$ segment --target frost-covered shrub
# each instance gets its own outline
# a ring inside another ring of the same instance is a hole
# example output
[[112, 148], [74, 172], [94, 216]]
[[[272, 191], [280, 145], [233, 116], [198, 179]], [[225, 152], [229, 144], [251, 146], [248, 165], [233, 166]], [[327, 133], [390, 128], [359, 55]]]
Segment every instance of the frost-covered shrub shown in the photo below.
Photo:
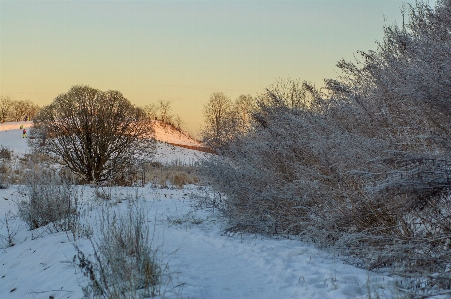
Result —
[[33, 230], [45, 226], [48, 231], [52, 233], [54, 232], [74, 230], [78, 221], [78, 214], [77, 210], [78, 204], [78, 194], [76, 186], [58, 176], [56, 172], [49, 170], [42, 170], [38, 173], [34, 171], [28, 174], [25, 185], [21, 192], [26, 198], [19, 202], [19, 215], [27, 224], [30, 230]]
[[167, 267], [160, 262], [158, 248], [152, 248], [145, 210], [135, 202], [128, 202], [128, 207], [126, 213], [112, 213], [106, 209], [102, 211], [100, 222], [100, 238], [91, 240], [94, 250], [93, 259], [88, 258], [81, 249], [76, 246], [78, 253], [74, 260], [78, 266], [89, 279], [88, 285], [84, 287], [85, 297], [106, 298], [142, 298], [159, 295], [163, 276], [167, 274]]
[[260, 110], [254, 115], [255, 121], [253, 130], [243, 138], [222, 151], [223, 156], [213, 157], [207, 163], [209, 176], [215, 178], [214, 185], [227, 195], [226, 211], [234, 215], [232, 219], [240, 219], [238, 224], [246, 227], [257, 226], [267, 233], [290, 233], [302, 231], [304, 226], [321, 214], [330, 213], [334, 219], [338, 216], [336, 208], [337, 204], [358, 196], [362, 189], [346, 171], [355, 167], [356, 157], [368, 159], [377, 154], [378, 146], [359, 135], [351, 133], [334, 126], [334, 121], [324, 113], [329, 103], [326, 103], [310, 84], [292, 81], [275, 87], [260, 98], [259, 104]]
[[12, 158], [12, 151], [9, 149], [3, 146], [0, 146], [0, 160], [11, 160]]
[[15, 215], [10, 211], [9, 211], [4, 215], [4, 219], [0, 219], [0, 228], [1, 228], [5, 227], [6, 231], [5, 230], [5, 234], [0, 234], [0, 240], [3, 245], [1, 248], [5, 248], [15, 246], [15, 237], [19, 229], [19, 225], [15, 222], [16, 215]]
[[204, 165], [214, 187], [225, 195], [220, 207], [230, 222], [231, 230], [239, 229], [269, 234], [299, 234], [321, 246], [331, 246], [352, 257], [352, 261], [368, 268], [392, 267], [394, 273], [405, 276], [416, 289], [427, 292], [449, 288], [445, 281], [450, 281], [449, 266], [451, 262], [449, 210], [449, 191], [451, 187], [451, 64], [451, 1], [440, 1], [434, 10], [422, 3], [405, 8], [410, 20], [401, 29], [395, 25], [386, 27], [384, 39], [376, 51], [360, 52], [362, 60], [354, 63], [343, 61], [337, 63], [343, 74], [336, 80], [326, 80], [326, 88], [320, 92], [309, 84], [290, 80], [272, 86], [258, 99], [259, 109], [253, 114], [254, 123], [248, 133], [222, 150], [219, 156], [212, 156]]
[[9, 186], [9, 177], [10, 169], [7, 165], [7, 163], [3, 162], [0, 161], [0, 189], [7, 189]]
[[0, 148], [0, 189], [5, 189], [9, 187], [11, 171], [10, 160], [11, 162], [12, 156], [12, 151], [2, 146]]

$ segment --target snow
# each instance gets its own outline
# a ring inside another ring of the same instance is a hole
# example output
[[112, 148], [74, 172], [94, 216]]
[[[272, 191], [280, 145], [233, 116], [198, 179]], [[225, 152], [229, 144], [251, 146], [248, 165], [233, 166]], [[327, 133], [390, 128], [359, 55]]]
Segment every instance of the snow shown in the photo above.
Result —
[[12, 149], [14, 153], [19, 154], [23, 154], [29, 151], [26, 138], [22, 138], [22, 130], [16, 129], [12, 130], [4, 131], [0, 131], [0, 148], [5, 147], [9, 149]]
[[203, 144], [186, 134], [180, 131], [176, 130], [170, 125], [166, 125], [159, 121], [154, 121], [153, 125], [154, 131], [154, 135], [155, 139], [164, 142], [174, 144], [178, 144], [192, 146], [202, 146]]
[[[343, 263], [338, 257], [297, 240], [279, 239], [243, 233], [230, 236], [223, 233], [226, 224], [217, 212], [199, 207], [196, 197], [212, 192], [206, 187], [190, 185], [182, 189], [155, 188], [148, 185], [141, 188], [112, 187], [113, 199], [106, 203], [100, 201], [93, 196], [94, 188], [89, 186], [80, 186], [81, 201], [85, 210], [81, 221], [96, 226], [96, 207], [103, 205], [112, 211], [122, 211], [126, 209], [127, 201], [136, 194], [138, 199], [146, 210], [149, 221], [150, 230], [153, 234], [152, 244], [160, 249], [169, 268], [173, 281], [168, 290], [179, 284], [183, 286], [165, 294], [165, 298], [354, 298], [368, 298], [369, 289], [372, 297], [388, 298], [397, 297], [392, 292], [389, 278]], [[17, 202], [21, 197], [20, 186], [11, 186], [0, 193], [0, 298], [14, 299], [19, 298], [83, 298], [82, 286], [86, 286], [87, 280], [72, 263], [76, 251], [70, 239], [70, 234], [62, 233], [49, 234], [41, 230], [29, 231], [19, 217], [9, 218], [9, 227], [18, 232], [14, 236], [15, 246], [6, 247], [2, 237], [7, 235], [5, 217], [10, 211], [17, 216]], [[22, 138], [18, 129], [8, 127], [8, 132], [0, 126], [0, 145], [8, 146], [18, 153], [27, 151], [26, 143]], [[160, 143], [158, 150], [160, 160], [168, 162], [178, 159], [199, 159], [192, 151]], [[78, 238], [77, 245], [88, 253], [92, 250], [89, 240]]]
[[174, 145], [180, 145], [196, 147], [202, 147], [203, 144], [186, 134], [175, 129], [169, 125], [165, 125], [158, 121], [153, 122], [154, 133], [154, 137], [157, 141], [157, 148], [155, 156], [155, 160], [164, 164], [174, 164], [193, 165], [210, 154], [193, 150]]
[[180, 147], [165, 143], [161, 142], [157, 142], [156, 152], [154, 159], [156, 161], [167, 165], [171, 164], [194, 165], [200, 160], [209, 154], [193, 150]]
[[[388, 279], [346, 264], [308, 244], [295, 240], [277, 239], [247, 234], [237, 234], [233, 236], [227, 236], [222, 233], [224, 225], [219, 216], [211, 211], [193, 208], [193, 202], [189, 194], [203, 192], [194, 186], [189, 186], [184, 189], [157, 189], [148, 186], [136, 189], [115, 188], [114, 192], [125, 198], [127, 192], [134, 195], [137, 190], [143, 203], [148, 211], [150, 230], [154, 232], [153, 243], [167, 254], [166, 260], [174, 280], [173, 285], [184, 284], [180, 292], [184, 298], [367, 298], [367, 280], [372, 288], [376, 285], [384, 286], [389, 284]], [[71, 263], [76, 251], [65, 233], [50, 234], [27, 231], [25, 225], [17, 218], [11, 224], [20, 227], [15, 239], [17, 245], [0, 250], [0, 298], [67, 298], [81, 298], [83, 295], [81, 287], [87, 281]], [[17, 195], [15, 187], [5, 190], [0, 190], [0, 220], [9, 210], [15, 211], [16, 207], [12, 201]], [[88, 187], [83, 191], [85, 203], [94, 204], [92, 197], [93, 189]], [[109, 208], [116, 210], [125, 209], [127, 201], [123, 201]], [[82, 238], [79, 242], [80, 247], [89, 251], [90, 243]], [[388, 298], [391, 292], [378, 289], [378, 294]], [[5, 227], [1, 226], [0, 234], [5, 235]], [[94, 216], [85, 217], [94, 224]], [[177, 296], [168, 293], [169, 299]]]
[[10, 122], [0, 123], [0, 131], [16, 130], [20, 130], [20, 128], [21, 124], [24, 128], [28, 128], [32, 126], [32, 121], [25, 121], [21, 122]]
[[29, 151], [26, 138], [22, 138], [22, 130], [19, 126], [23, 125], [25, 129], [30, 127], [32, 123], [30, 122], [8, 122], [6, 123], [0, 124], [0, 148], [5, 147], [11, 149], [18, 154], [23, 154]]

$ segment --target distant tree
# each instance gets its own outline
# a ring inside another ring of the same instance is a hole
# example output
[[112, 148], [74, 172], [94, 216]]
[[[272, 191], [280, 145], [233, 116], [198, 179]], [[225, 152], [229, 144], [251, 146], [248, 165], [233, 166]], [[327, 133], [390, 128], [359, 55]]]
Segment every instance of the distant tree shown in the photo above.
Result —
[[233, 109], [233, 104], [230, 98], [221, 92], [216, 92], [211, 94], [209, 101], [204, 107], [205, 126], [202, 130], [201, 134], [205, 143], [217, 149], [226, 146], [234, 137], [236, 135], [237, 121], [236, 113]]
[[8, 121], [13, 110], [13, 102], [9, 97], [1, 96], [0, 99], [0, 121], [3, 122]]
[[174, 127], [179, 130], [182, 130], [182, 126], [184, 125], [184, 122], [179, 115], [175, 115], [177, 116], [174, 116], [173, 123]]
[[153, 142], [146, 138], [152, 130], [143, 110], [135, 107], [118, 91], [108, 91], [104, 92], [87, 86], [73, 86], [68, 92], [57, 96], [51, 104], [42, 108], [34, 120], [30, 135], [36, 139], [29, 139], [33, 149], [47, 153], [60, 160], [71, 170], [82, 177], [85, 182], [102, 182], [116, 178], [135, 164], [139, 156], [152, 154], [153, 148]]
[[37, 114], [41, 108], [40, 106], [30, 101], [29, 100], [29, 104], [27, 108], [27, 115], [28, 120], [32, 120]]
[[158, 103], [158, 109], [160, 117], [160, 120], [164, 123], [168, 124], [171, 123], [172, 118], [171, 111], [171, 107], [172, 103], [170, 101], [166, 101], [160, 100]]
[[25, 101], [19, 100], [21, 101], [14, 101], [13, 104], [13, 110], [12, 117], [14, 121], [23, 121], [27, 113], [27, 104]]
[[157, 118], [157, 113], [158, 107], [154, 104], [152, 103], [147, 105], [143, 108], [149, 120], [156, 120]]
[[252, 96], [248, 94], [249, 95], [240, 95], [235, 101], [233, 105], [233, 109], [237, 118], [237, 127], [238, 125], [237, 131], [244, 132], [250, 127], [252, 119], [252, 113], [256, 111], [256, 101]]
[[38, 105], [29, 100], [21, 100], [19, 101], [13, 101], [13, 108], [11, 114], [11, 116], [12, 120], [17, 121], [30, 120], [36, 115], [39, 110], [40, 109]]

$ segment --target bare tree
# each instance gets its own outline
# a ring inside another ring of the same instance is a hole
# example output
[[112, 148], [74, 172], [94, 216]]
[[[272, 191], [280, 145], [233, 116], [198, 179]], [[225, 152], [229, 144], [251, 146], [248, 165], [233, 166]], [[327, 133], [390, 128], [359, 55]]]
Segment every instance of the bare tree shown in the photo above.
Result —
[[184, 125], [184, 122], [179, 115], [177, 115], [174, 117], [173, 124], [174, 125], [176, 129], [181, 130], [182, 130], [182, 126]]
[[31, 120], [37, 113], [40, 109], [38, 105], [29, 100], [21, 100], [19, 101], [13, 101], [13, 107], [11, 115], [12, 120], [17, 121]]
[[18, 121], [23, 121], [26, 115], [27, 107], [27, 103], [24, 101], [14, 101], [13, 108], [13, 120], [17, 122]]
[[53, 155], [56, 160], [61, 160], [71, 170], [82, 177], [85, 182], [102, 182], [106, 180], [119, 178], [125, 172], [132, 167], [138, 157], [152, 154], [153, 149], [151, 140], [146, 138], [150, 134], [152, 129], [142, 109], [136, 108], [118, 91], [108, 91], [104, 92], [87, 86], [73, 86], [67, 93], [57, 96], [52, 103], [41, 110], [33, 121], [33, 127], [29, 135], [36, 138], [29, 141], [35, 150], [41, 151]]
[[157, 113], [158, 107], [154, 104], [152, 103], [147, 105], [143, 108], [149, 120], [156, 120], [157, 118]]
[[228, 144], [235, 134], [234, 130], [236, 129], [236, 116], [234, 113], [231, 99], [222, 92], [216, 92], [211, 94], [209, 101], [204, 107], [205, 126], [201, 133], [205, 142], [210, 146], [216, 148], [220, 148]]
[[252, 118], [252, 114], [256, 109], [256, 102], [254, 98], [249, 94], [247, 95], [240, 95], [235, 101], [233, 105], [233, 109], [236, 115], [237, 119], [238, 131], [244, 132], [250, 127]]
[[29, 101], [26, 101], [27, 106], [25, 118], [28, 120], [32, 120], [37, 114], [41, 108], [40, 107], [40, 106], [31, 101], [27, 100]]
[[3, 122], [8, 121], [13, 109], [13, 101], [8, 97], [1, 96], [0, 99], [0, 121]]
[[160, 119], [163, 123], [168, 124], [170, 124], [172, 119], [172, 115], [170, 114], [171, 110], [171, 105], [173, 104], [169, 101], [165, 101], [161, 100], [158, 103], [158, 110], [160, 115]]
[[8, 97], [0, 97], [0, 121], [22, 121], [26, 119], [30, 120], [36, 115], [40, 108], [38, 105], [29, 100], [22, 100], [18, 101], [16, 100], [12, 100]]

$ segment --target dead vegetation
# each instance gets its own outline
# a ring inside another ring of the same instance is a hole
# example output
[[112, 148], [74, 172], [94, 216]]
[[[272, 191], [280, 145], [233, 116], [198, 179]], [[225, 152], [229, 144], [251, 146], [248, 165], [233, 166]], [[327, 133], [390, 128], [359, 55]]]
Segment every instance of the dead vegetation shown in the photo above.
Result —
[[154, 186], [166, 188], [171, 186], [178, 188], [182, 188], [186, 185], [199, 183], [200, 179], [198, 168], [196, 166], [176, 165], [178, 164], [170, 165], [165, 165], [158, 162], [154, 162], [146, 165], [144, 169], [144, 179], [146, 183], [150, 183], [154, 185]]
[[135, 299], [153, 297], [162, 294], [162, 281], [170, 278], [167, 265], [164, 264], [161, 258], [159, 248], [153, 245], [148, 225], [147, 213], [137, 201], [130, 199], [127, 203], [127, 210], [123, 213], [117, 213], [103, 207], [98, 222], [99, 233], [97, 238], [90, 238], [94, 254], [87, 255], [78, 245], [74, 243], [77, 253], [73, 261], [86, 277], [88, 282], [83, 288], [84, 293], [86, 298], [112, 298], [117, 299], [124, 298], [131, 298]]

